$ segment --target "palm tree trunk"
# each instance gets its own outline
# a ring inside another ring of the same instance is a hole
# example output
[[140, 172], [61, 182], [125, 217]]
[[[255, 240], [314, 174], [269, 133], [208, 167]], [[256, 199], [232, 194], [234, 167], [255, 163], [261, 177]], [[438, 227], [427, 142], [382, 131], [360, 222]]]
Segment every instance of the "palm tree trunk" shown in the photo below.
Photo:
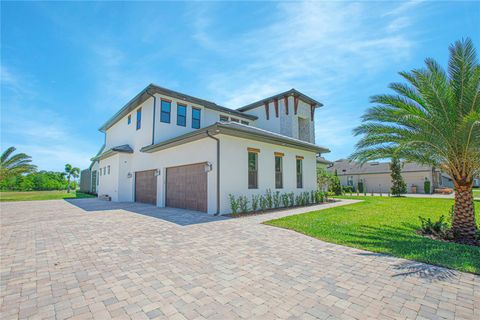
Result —
[[70, 177], [68, 177], [67, 182], [67, 193], [70, 193]]
[[476, 237], [477, 235], [477, 228], [475, 218], [475, 213], [473, 197], [472, 186], [470, 185], [456, 185], [454, 213], [452, 225], [452, 229], [456, 242], [467, 244], [478, 244]]

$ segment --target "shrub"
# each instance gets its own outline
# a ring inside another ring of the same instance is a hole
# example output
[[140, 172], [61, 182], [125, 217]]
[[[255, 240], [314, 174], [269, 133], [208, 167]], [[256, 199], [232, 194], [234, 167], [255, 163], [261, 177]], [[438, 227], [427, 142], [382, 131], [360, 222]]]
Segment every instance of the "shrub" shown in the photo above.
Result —
[[363, 181], [359, 181], [357, 187], [358, 193], [364, 193], [364, 186]]
[[391, 172], [392, 183], [391, 192], [393, 196], [401, 196], [401, 195], [406, 193], [407, 191], [407, 187], [405, 183], [401, 174], [401, 164], [399, 159], [395, 157], [392, 157], [390, 166]]
[[260, 196], [259, 199], [259, 201], [260, 207], [263, 212], [266, 211], [268, 204], [266, 198], [264, 196]]
[[232, 215], [233, 213], [234, 215], [238, 213], [239, 205], [239, 203], [237, 199], [231, 194], [229, 194], [229, 198]]
[[295, 205], [295, 196], [293, 192], [292, 192], [288, 194], [289, 198], [289, 206], [292, 207]]
[[287, 193], [283, 193], [281, 197], [282, 201], [282, 206], [284, 207], [288, 207], [290, 203], [289, 198], [289, 194]]
[[279, 191], [276, 191], [273, 195], [273, 204], [275, 208], [276, 208], [280, 207], [281, 201], [281, 196]]
[[309, 192], [304, 192], [303, 194], [304, 202], [303, 200], [304, 204], [305, 205], [309, 205], [310, 203], [310, 196]]
[[353, 193], [354, 191], [354, 190], [353, 186], [343, 186], [342, 188], [344, 193]]
[[295, 205], [297, 206], [301, 206], [303, 201], [303, 196], [302, 198], [301, 194], [299, 194], [295, 196]]
[[331, 177], [331, 182], [330, 186], [329, 191], [334, 192], [335, 195], [341, 195], [342, 193], [342, 188], [337, 174], [337, 170], [335, 170], [335, 172], [332, 178]]
[[258, 195], [252, 195], [251, 199], [251, 203], [252, 211], [255, 212], [258, 210], [259, 204], [259, 200], [260, 196]]
[[248, 200], [246, 196], [240, 196], [238, 199], [238, 205], [240, 209], [240, 212], [247, 212], [248, 210]]
[[267, 202], [267, 206], [269, 210], [270, 209], [273, 207], [273, 198], [272, 194], [271, 189], [267, 189], [266, 192], [265, 198]]
[[316, 202], [316, 193], [315, 191], [311, 191], [310, 194], [310, 202], [311, 204], [315, 204]]
[[324, 201], [324, 195], [322, 191], [317, 191], [315, 195], [316, 199], [315, 198], [316, 202], [317, 203], [323, 203]]
[[426, 219], [422, 217], [418, 216], [421, 222], [421, 232], [424, 234], [437, 236], [442, 238], [446, 238], [448, 233], [449, 226], [448, 224], [445, 220], [445, 216], [443, 215], [442, 214], [438, 221], [432, 221], [431, 218]]
[[431, 182], [429, 180], [425, 180], [424, 183], [424, 191], [426, 194], [430, 194], [431, 192]]

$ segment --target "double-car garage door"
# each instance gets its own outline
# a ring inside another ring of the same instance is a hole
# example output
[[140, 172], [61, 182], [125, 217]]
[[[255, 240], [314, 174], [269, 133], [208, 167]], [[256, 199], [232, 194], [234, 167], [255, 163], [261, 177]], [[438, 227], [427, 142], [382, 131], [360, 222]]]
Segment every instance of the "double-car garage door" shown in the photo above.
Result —
[[[198, 164], [194, 164], [175, 167], [167, 168], [166, 173], [166, 207], [172, 207], [207, 212], [207, 175], [204, 162]], [[135, 201], [144, 203], [148, 203], [156, 205], [157, 185], [157, 178], [155, 174], [155, 169], [146, 171], [136, 172], [135, 177]]]

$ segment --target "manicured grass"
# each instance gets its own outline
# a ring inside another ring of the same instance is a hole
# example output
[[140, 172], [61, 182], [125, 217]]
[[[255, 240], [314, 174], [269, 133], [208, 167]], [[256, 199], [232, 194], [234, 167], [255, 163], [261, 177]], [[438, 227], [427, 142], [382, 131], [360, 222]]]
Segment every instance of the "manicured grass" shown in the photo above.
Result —
[[44, 200], [49, 200], [71, 198], [88, 198], [95, 197], [92, 195], [74, 191], [68, 193], [63, 190], [61, 191], [39, 191], [17, 192], [0, 192], [0, 202], [13, 201], [21, 201]]
[[[447, 217], [454, 200], [446, 199], [416, 198], [362, 197], [352, 197], [352, 199], [364, 200], [363, 202], [324, 210], [286, 217], [265, 222], [270, 225], [290, 229], [325, 241], [366, 250], [447, 267], [458, 270], [480, 274], [480, 247], [475, 247], [433, 240], [416, 234], [416, 230], [420, 227], [419, 215], [437, 220], [443, 213]], [[476, 207], [477, 223], [480, 219], [479, 214], [480, 201], [476, 201]]]
[[475, 188], [474, 190], [473, 188], [473, 193], [474, 197], [480, 197], [480, 188]]

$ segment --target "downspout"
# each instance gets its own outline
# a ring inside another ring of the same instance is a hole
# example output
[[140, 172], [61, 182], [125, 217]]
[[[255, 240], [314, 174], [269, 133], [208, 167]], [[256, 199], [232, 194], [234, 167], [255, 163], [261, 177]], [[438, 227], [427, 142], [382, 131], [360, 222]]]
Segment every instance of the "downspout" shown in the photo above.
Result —
[[220, 140], [217, 138], [211, 135], [209, 131], [207, 130], [206, 135], [207, 133], [207, 136], [215, 140], [216, 140], [217, 144], [217, 166], [216, 164], [217, 170], [217, 201], [216, 205], [217, 209], [215, 214], [214, 215], [216, 216], [220, 214]]
[[151, 94], [147, 89], [145, 92], [152, 97], [153, 97], [154, 101], [153, 108], [153, 115], [152, 132], [152, 140], [151, 145], [155, 144], [154, 143], [155, 133], [155, 124], [156, 106], [156, 96]]

